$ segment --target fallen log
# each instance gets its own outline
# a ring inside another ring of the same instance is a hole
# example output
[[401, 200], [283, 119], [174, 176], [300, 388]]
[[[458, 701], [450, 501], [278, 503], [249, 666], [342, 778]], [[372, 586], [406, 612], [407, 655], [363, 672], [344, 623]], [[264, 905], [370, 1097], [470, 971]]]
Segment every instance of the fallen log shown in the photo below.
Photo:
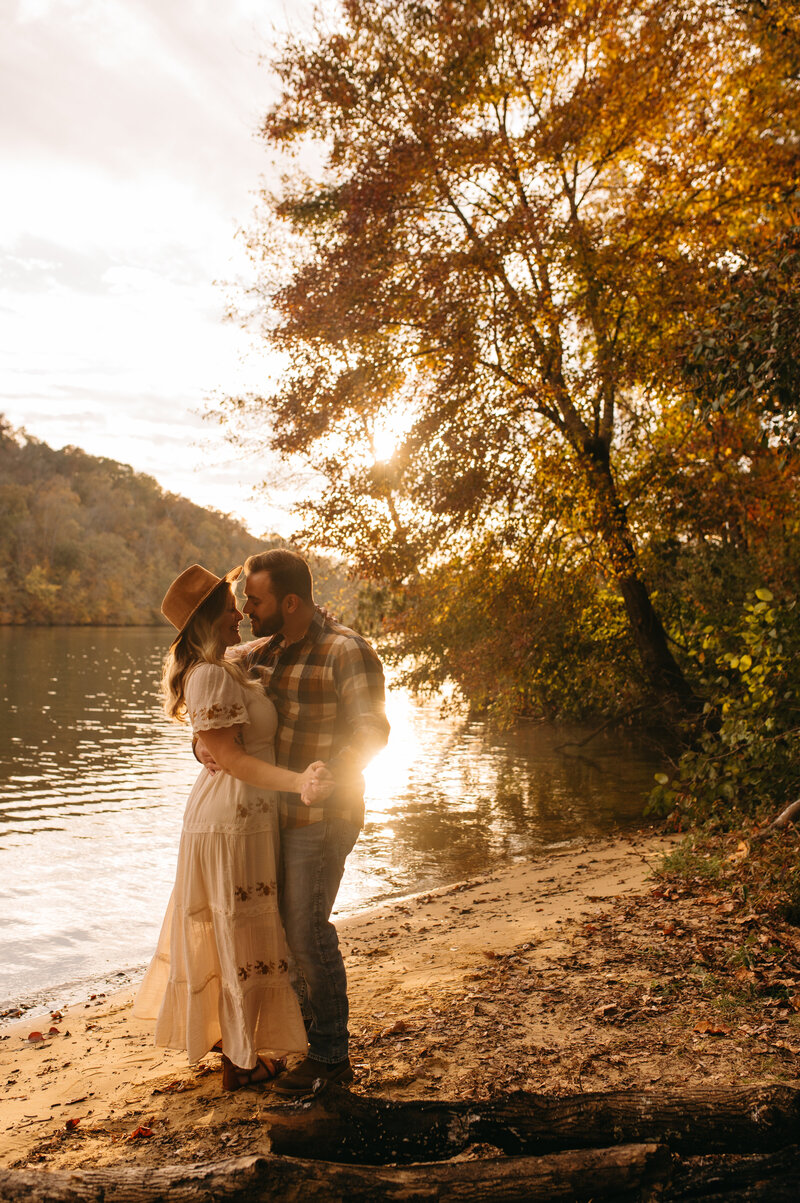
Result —
[[800, 1146], [793, 1145], [772, 1153], [753, 1155], [728, 1154], [709, 1157], [688, 1158], [676, 1167], [669, 1190], [669, 1199], [674, 1201], [700, 1199], [705, 1203], [727, 1200], [734, 1196], [737, 1201], [763, 1201], [767, 1203], [795, 1203], [800, 1196]]
[[607, 1147], [614, 1144], [663, 1144], [683, 1155], [719, 1152], [767, 1152], [795, 1142], [800, 1128], [800, 1089], [777, 1085], [756, 1088], [688, 1090], [681, 1093], [625, 1091], [556, 1097], [520, 1092], [487, 1101], [424, 1101], [394, 1102], [330, 1087], [303, 1104], [279, 1105], [265, 1113], [273, 1153], [353, 1163], [411, 1163], [452, 1157], [473, 1143], [491, 1144], [511, 1156], [548, 1154], [566, 1149]]
[[396, 1200], [406, 1203], [484, 1203], [489, 1198], [504, 1203], [588, 1200], [599, 1197], [632, 1202], [648, 1196], [670, 1178], [670, 1155], [663, 1147], [652, 1144], [564, 1152], [539, 1158], [495, 1158], [471, 1161], [421, 1164], [408, 1167], [340, 1165], [327, 1162], [276, 1157], [239, 1158], [210, 1165], [187, 1165], [158, 1168], [121, 1166], [70, 1173], [0, 1170], [0, 1200], [12, 1203], [144, 1203], [206, 1203], [211, 1199], [232, 1203], [307, 1203], [309, 1198], [332, 1203], [371, 1203]]
[[[389, 1200], [471, 1203], [486, 1200], [669, 1199], [794, 1201], [800, 1194], [800, 1160], [796, 1143], [800, 1116], [800, 1089], [778, 1085], [730, 1090], [688, 1090], [682, 1093], [626, 1091], [555, 1098], [522, 1092], [489, 1101], [401, 1102], [355, 1095], [332, 1086], [305, 1102], [278, 1104], [262, 1112], [272, 1154], [202, 1165], [114, 1166], [72, 1173], [0, 1170], [0, 1201], [38, 1203], [195, 1203], [211, 1199], [249, 1203], [278, 1199], [283, 1203], [306, 1203], [307, 1198], [354, 1203]], [[477, 1156], [488, 1147], [505, 1156]]]

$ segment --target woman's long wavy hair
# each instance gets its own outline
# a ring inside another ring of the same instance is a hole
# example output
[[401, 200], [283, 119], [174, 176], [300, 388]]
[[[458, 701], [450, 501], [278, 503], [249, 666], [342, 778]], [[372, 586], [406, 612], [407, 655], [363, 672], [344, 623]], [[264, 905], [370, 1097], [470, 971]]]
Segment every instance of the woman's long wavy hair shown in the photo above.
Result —
[[201, 605], [170, 648], [166, 657], [162, 675], [161, 688], [164, 710], [168, 717], [179, 722], [186, 722], [185, 682], [189, 673], [198, 663], [208, 663], [221, 666], [241, 684], [251, 686], [258, 684], [248, 677], [243, 667], [236, 661], [224, 659], [224, 648], [220, 649], [218, 625], [224, 613], [232, 591], [228, 582], [221, 582]]

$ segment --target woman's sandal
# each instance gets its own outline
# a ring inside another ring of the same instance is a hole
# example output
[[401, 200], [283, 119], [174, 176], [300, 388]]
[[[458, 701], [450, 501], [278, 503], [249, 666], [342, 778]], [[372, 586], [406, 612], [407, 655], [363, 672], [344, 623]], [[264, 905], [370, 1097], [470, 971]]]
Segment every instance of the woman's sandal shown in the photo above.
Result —
[[285, 1068], [285, 1061], [281, 1059], [273, 1059], [258, 1055], [256, 1065], [251, 1069], [247, 1070], [234, 1065], [226, 1055], [222, 1054], [222, 1082], [223, 1090], [232, 1092], [245, 1087], [262, 1085], [276, 1078]]

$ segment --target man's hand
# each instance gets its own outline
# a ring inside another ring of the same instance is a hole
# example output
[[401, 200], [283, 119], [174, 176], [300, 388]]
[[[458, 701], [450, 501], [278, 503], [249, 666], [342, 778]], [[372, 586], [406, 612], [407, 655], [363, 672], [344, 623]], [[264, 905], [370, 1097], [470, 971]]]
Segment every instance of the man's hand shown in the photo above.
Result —
[[212, 777], [218, 772], [222, 771], [221, 768], [207, 748], [201, 737], [197, 737], [193, 749], [195, 757], [205, 768]]
[[325, 801], [332, 792], [335, 786], [334, 778], [323, 762], [319, 761], [309, 766], [304, 775], [306, 779], [301, 792], [301, 800], [307, 806], [315, 805]]

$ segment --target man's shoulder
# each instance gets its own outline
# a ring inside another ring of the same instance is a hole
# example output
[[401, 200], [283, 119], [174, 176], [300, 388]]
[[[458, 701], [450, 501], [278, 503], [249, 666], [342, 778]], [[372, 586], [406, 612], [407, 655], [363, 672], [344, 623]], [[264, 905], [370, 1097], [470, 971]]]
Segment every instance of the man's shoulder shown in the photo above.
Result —
[[319, 640], [332, 650], [343, 654], [354, 653], [365, 654], [371, 658], [378, 660], [376, 651], [366, 638], [358, 632], [333, 619], [327, 617], [322, 621]]

